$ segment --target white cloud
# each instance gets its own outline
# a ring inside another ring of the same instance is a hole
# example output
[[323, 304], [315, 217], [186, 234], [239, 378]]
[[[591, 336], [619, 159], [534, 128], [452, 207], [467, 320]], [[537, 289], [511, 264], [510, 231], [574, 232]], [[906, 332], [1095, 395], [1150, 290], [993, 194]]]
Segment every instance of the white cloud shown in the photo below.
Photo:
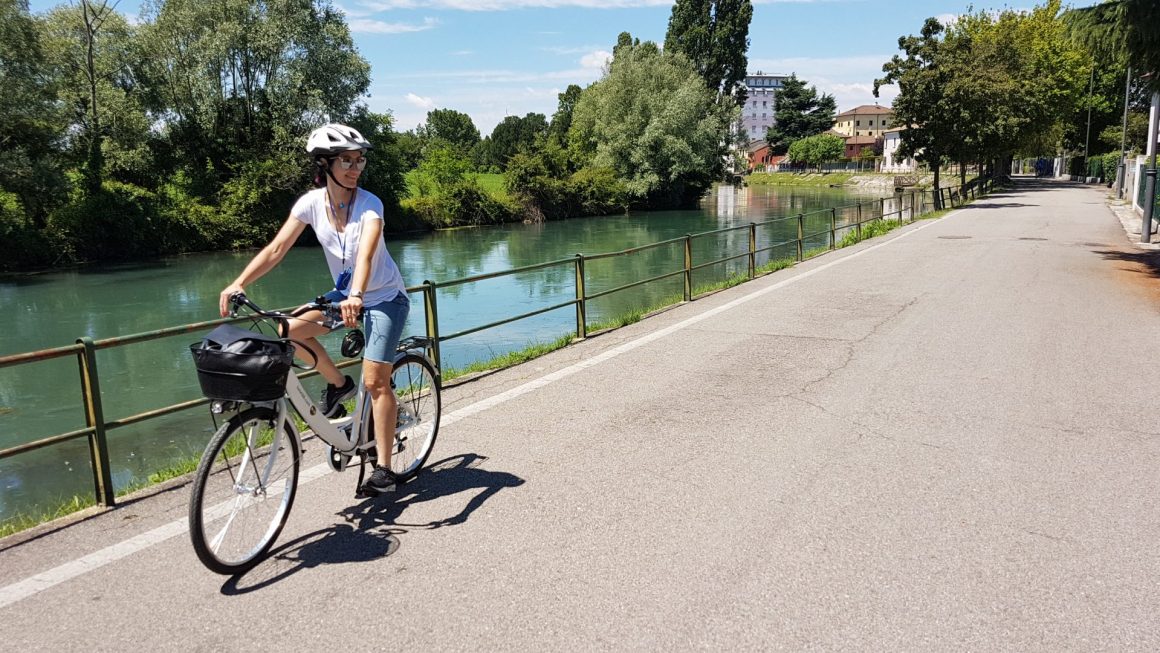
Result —
[[363, 18], [356, 18], [349, 20], [348, 24], [352, 33], [365, 33], [388, 34], [406, 33], [423, 31], [432, 29], [438, 25], [438, 20], [427, 16], [421, 24], [405, 23], [391, 23]]
[[460, 50], [456, 51], [449, 52], [449, 55], [454, 56], [468, 56], [474, 54], [474, 50]]
[[593, 69], [602, 71], [605, 66], [613, 57], [612, 53], [604, 50], [597, 50], [584, 55], [579, 61], [580, 65], [585, 69]]
[[417, 95], [413, 93], [407, 93], [405, 97], [406, 102], [422, 109], [429, 110], [435, 108], [435, 102], [430, 98]]

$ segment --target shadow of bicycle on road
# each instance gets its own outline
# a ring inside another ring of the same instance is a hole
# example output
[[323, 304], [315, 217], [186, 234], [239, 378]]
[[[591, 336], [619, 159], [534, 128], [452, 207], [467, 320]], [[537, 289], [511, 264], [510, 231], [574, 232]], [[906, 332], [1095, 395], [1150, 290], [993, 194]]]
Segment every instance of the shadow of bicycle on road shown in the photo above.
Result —
[[[522, 485], [526, 481], [510, 473], [486, 470], [479, 467], [488, 458], [477, 454], [461, 454], [433, 463], [410, 482], [390, 493], [365, 499], [336, 513], [344, 522], [303, 535], [274, 549], [263, 562], [247, 573], [228, 578], [220, 593], [227, 595], [241, 595], [270, 586], [306, 569], [331, 564], [368, 562], [389, 557], [401, 547], [399, 537], [411, 531], [435, 529], [464, 523], [473, 512], [501, 490]], [[434, 521], [410, 523], [400, 520], [409, 507], [470, 491], [477, 491], [458, 512]]]

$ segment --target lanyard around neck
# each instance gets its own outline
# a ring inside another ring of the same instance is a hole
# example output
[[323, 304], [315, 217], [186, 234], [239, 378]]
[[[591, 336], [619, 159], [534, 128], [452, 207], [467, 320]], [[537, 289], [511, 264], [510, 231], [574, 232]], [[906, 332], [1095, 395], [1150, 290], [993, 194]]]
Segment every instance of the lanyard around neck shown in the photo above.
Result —
[[350, 217], [353, 210], [353, 205], [357, 195], [357, 186], [352, 193], [349, 201], [345, 203], [346, 217], [341, 233], [338, 228], [338, 213], [330, 198], [329, 188], [326, 189], [325, 196], [326, 211], [331, 224], [339, 239], [340, 246], [342, 253], [342, 268], [346, 268], [345, 263], [347, 252], [345, 242], [346, 242], [347, 230], [350, 224]]

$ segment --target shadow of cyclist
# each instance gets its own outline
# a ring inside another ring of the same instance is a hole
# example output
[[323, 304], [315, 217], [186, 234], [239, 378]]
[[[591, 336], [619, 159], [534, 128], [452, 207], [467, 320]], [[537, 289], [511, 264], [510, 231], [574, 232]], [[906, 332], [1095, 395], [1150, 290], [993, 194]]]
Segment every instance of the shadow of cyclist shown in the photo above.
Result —
[[[359, 530], [367, 531], [382, 525], [408, 529], [431, 529], [463, 523], [479, 506], [503, 489], [522, 485], [524, 480], [509, 473], [490, 471], [479, 468], [486, 457], [475, 454], [463, 454], [444, 459], [431, 465], [415, 479], [392, 492], [370, 498], [339, 512], [347, 522], [356, 523]], [[457, 514], [426, 523], [407, 523], [401, 519], [408, 507], [473, 490], [479, 490]]]
[[[400, 547], [399, 537], [412, 530], [433, 529], [462, 523], [487, 500], [503, 489], [522, 485], [524, 480], [509, 473], [485, 470], [478, 467], [487, 458], [476, 454], [461, 454], [433, 463], [413, 480], [390, 493], [366, 499], [337, 513], [346, 522], [305, 534], [274, 549], [263, 562], [246, 574], [233, 576], [222, 586], [221, 593], [228, 595], [240, 595], [264, 588], [306, 569], [328, 564], [368, 562], [390, 556]], [[458, 513], [434, 521], [410, 524], [397, 521], [409, 506], [475, 490], [476, 492]], [[247, 580], [245, 586], [240, 586], [243, 578]]]

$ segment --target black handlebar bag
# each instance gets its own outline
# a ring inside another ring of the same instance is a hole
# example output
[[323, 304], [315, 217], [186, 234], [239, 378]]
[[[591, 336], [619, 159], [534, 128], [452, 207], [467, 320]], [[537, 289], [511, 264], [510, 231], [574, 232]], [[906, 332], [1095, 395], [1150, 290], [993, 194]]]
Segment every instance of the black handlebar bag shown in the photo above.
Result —
[[200, 342], [190, 346], [202, 391], [205, 396], [212, 399], [251, 402], [276, 400], [284, 394], [287, 376], [292, 368], [295, 348], [288, 340], [251, 331], [227, 324], [223, 324], [214, 329]]

